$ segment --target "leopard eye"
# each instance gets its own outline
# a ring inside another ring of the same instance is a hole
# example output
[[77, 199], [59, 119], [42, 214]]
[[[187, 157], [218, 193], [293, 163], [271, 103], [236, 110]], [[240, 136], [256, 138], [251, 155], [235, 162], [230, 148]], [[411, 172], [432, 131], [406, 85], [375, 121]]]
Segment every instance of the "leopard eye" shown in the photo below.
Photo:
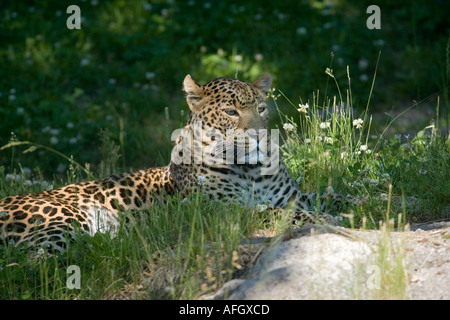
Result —
[[267, 110], [267, 106], [263, 105], [259, 105], [261, 106], [258, 106], [257, 111], [258, 109], [258, 113], [261, 113], [259, 114], [266, 112]]
[[239, 114], [236, 109], [225, 109], [225, 113], [230, 116], [238, 116]]

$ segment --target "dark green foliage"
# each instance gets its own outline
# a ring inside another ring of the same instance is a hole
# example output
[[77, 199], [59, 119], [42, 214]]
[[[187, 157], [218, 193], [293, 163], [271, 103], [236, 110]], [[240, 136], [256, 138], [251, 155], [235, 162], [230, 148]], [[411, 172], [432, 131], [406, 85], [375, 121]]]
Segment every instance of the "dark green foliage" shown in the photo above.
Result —
[[[89, 162], [96, 168], [102, 159], [98, 147], [100, 143], [98, 132], [107, 128], [111, 137], [121, 149], [120, 166], [139, 168], [167, 163], [169, 156], [169, 133], [184, 121], [188, 111], [180, 88], [184, 76], [189, 73], [201, 83], [218, 76], [236, 76], [244, 80], [253, 80], [262, 72], [271, 71], [275, 77], [275, 86], [289, 96], [306, 96], [318, 88], [328, 97], [336, 94], [334, 86], [327, 86], [326, 67], [330, 67], [330, 52], [333, 52], [332, 66], [337, 79], [345, 79], [347, 64], [352, 76], [353, 102], [354, 108], [365, 108], [378, 53], [382, 51], [371, 107], [378, 110], [397, 104], [404, 105], [436, 93], [446, 96], [440, 90], [448, 86], [446, 47], [449, 29], [446, 16], [449, 6], [447, 1], [420, 2], [412, 1], [378, 1], [381, 11], [381, 30], [368, 30], [366, 26], [368, 1], [210, 1], [79, 1], [82, 19], [81, 30], [66, 29], [67, 8], [74, 1], [11, 1], [2, 3], [0, 18], [0, 145], [6, 145], [13, 131], [19, 139], [50, 146], [82, 163]], [[67, 161], [41, 149], [32, 156], [22, 155], [21, 150], [0, 152], [0, 163], [15, 166], [19, 162], [28, 167], [38, 167], [51, 178], [59, 164], [69, 167]], [[167, 106], [169, 119], [163, 114]], [[444, 108], [442, 114], [446, 118], [447, 114]]]

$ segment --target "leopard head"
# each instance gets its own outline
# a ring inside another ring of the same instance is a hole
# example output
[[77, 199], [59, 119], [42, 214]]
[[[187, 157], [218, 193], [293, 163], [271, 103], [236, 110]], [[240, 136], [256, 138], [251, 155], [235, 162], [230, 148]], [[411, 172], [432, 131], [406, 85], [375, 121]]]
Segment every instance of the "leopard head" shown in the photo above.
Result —
[[235, 165], [241, 166], [257, 164], [261, 157], [261, 141], [267, 141], [268, 118], [269, 114], [267, 105], [265, 101], [272, 82], [272, 77], [268, 74], [264, 74], [251, 84], [236, 79], [224, 78], [217, 78], [202, 86], [193, 80], [190, 75], [186, 76], [183, 82], [183, 88], [190, 111], [186, 124], [179, 134], [171, 156], [171, 172], [178, 180], [183, 179], [185, 185], [191, 184], [190, 178], [184, 178], [188, 176], [193, 177], [198, 173], [202, 174], [200, 167], [221, 168], [230, 168]]
[[236, 79], [224, 78], [217, 78], [201, 86], [192, 79], [190, 75], [186, 76], [183, 83], [183, 88], [186, 94], [186, 99], [190, 109], [191, 114], [188, 120], [188, 125], [201, 120], [203, 128], [214, 129], [219, 130], [223, 135], [229, 130], [267, 129], [268, 119], [268, 110], [265, 100], [273, 79], [270, 74], [264, 74], [253, 83], [248, 83]]

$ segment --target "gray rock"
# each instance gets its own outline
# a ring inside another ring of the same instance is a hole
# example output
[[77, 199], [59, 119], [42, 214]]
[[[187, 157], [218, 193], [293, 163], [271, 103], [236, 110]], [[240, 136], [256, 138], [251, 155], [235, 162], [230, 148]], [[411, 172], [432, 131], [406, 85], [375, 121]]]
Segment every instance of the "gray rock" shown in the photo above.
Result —
[[450, 299], [450, 226], [441, 223], [436, 225], [439, 229], [426, 230], [429, 226], [412, 231], [399, 232], [387, 231], [360, 231], [318, 226], [299, 229], [291, 232], [289, 239], [268, 245], [264, 252], [248, 273], [246, 279], [236, 279], [228, 283], [211, 298], [216, 299], [353, 299]]

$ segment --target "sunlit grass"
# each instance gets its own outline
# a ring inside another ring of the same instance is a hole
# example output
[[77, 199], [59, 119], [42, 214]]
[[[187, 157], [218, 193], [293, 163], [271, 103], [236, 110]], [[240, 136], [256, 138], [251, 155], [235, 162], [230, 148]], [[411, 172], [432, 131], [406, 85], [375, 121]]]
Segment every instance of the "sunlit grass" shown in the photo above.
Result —
[[[347, 97], [345, 103], [341, 97], [330, 99], [320, 97], [319, 91], [314, 92], [311, 99], [298, 103], [291, 102], [283, 93], [270, 92], [275, 103], [285, 131], [285, 137], [282, 148], [285, 162], [292, 176], [304, 191], [321, 194], [328, 190], [352, 196], [350, 212], [346, 212], [344, 223], [348, 226], [367, 226], [377, 228], [379, 221], [395, 219], [400, 212], [411, 223], [443, 218], [450, 202], [450, 166], [450, 145], [448, 137], [441, 135], [435, 125], [428, 126], [414, 135], [406, 138], [398, 134], [388, 139], [382, 134], [373, 134], [372, 119], [369, 102], [362, 115], [356, 115], [351, 105], [351, 86], [348, 80]], [[297, 116], [287, 116], [280, 110], [279, 105], [285, 103], [297, 110]], [[386, 217], [384, 213], [389, 205], [390, 216]], [[327, 68], [327, 74], [334, 78], [333, 74]], [[435, 119], [431, 121], [438, 124], [441, 119]], [[395, 123], [395, 118], [389, 125]]]
[[[100, 233], [93, 237], [81, 236], [76, 243], [70, 244], [68, 252], [61, 256], [48, 257], [44, 252], [30, 260], [30, 255], [8, 245], [1, 248], [0, 269], [0, 296], [4, 299], [108, 299], [119, 298], [146, 299], [150, 298], [179, 299], [194, 299], [202, 295], [214, 292], [224, 283], [232, 278], [233, 274], [242, 267], [239, 259], [241, 242], [263, 227], [261, 214], [249, 209], [244, 209], [237, 205], [215, 203], [207, 200], [200, 194], [195, 194], [186, 199], [176, 197], [164, 202], [155, 202], [151, 211], [145, 211], [138, 214], [124, 213], [120, 230], [115, 238]], [[65, 272], [70, 265], [78, 265], [81, 270], [81, 289], [70, 289], [65, 285], [69, 275]]]

